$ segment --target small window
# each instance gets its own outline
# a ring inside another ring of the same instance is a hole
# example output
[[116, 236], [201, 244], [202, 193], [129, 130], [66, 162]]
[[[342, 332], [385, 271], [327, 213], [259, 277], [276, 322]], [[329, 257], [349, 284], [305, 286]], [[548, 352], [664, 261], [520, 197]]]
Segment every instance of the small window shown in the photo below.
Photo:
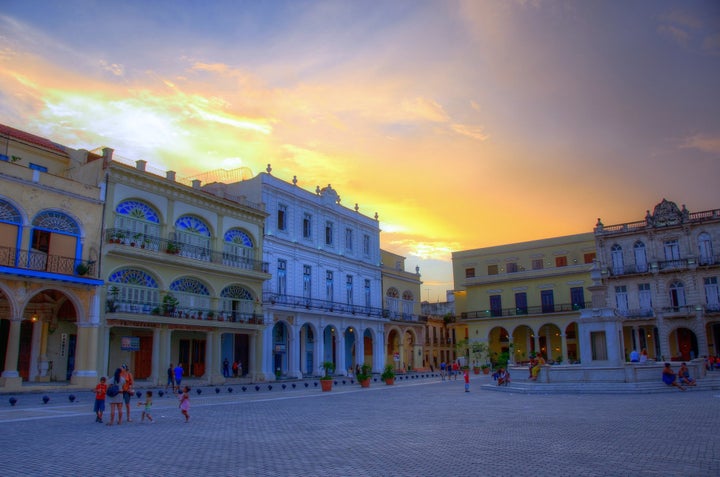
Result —
[[330, 246], [333, 245], [333, 223], [329, 221], [327, 223], [326, 221], [325, 234], [325, 244]]
[[465, 270], [465, 274], [466, 278], [474, 278], [475, 276], [475, 268], [468, 268], [466, 269]]
[[594, 252], [590, 253], [585, 253], [584, 256], [584, 263], [587, 264], [592, 264], [596, 257], [596, 253]]
[[533, 259], [532, 262], [532, 269], [535, 270], [540, 270], [544, 268], [544, 264], [543, 259]]
[[277, 213], [277, 226], [278, 230], [285, 231], [287, 226], [287, 207], [283, 205], [279, 205]]
[[346, 250], [352, 251], [353, 249], [353, 230], [349, 228], [346, 228], [345, 233], [345, 246]]
[[511, 262], [509, 263], [507, 263], [507, 273], [517, 273], [518, 271], [518, 267], [517, 263]]
[[567, 266], [567, 257], [565, 256], [560, 256], [555, 258], [556, 266], [557, 267], [563, 267]]
[[305, 214], [303, 220], [303, 238], [311, 238], [312, 232], [312, 216], [309, 214]]
[[498, 265], [496, 264], [492, 265], [488, 265], [488, 275], [497, 275], [498, 273]]
[[366, 257], [370, 255], [370, 236], [366, 234], [364, 235], [363, 236], [363, 253]]

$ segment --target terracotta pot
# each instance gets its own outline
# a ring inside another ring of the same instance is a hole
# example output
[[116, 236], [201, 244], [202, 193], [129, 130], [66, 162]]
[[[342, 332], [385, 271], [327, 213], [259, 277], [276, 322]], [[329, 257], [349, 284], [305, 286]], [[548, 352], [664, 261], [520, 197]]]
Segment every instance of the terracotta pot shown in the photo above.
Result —
[[333, 384], [332, 380], [320, 380], [321, 385], [322, 389], [323, 392], [327, 392], [332, 390], [332, 384]]
[[480, 374], [480, 372], [481, 368], [476, 367], [474, 368], [473, 369], [474, 374]]
[[489, 374], [490, 370], [490, 368], [483, 368], [483, 374], [487, 374], [485, 375]]
[[370, 385], [370, 378], [368, 378], [361, 381], [360, 382], [361, 387], [366, 388], [368, 388]]
[[393, 378], [386, 378], [385, 381], [386, 385], [393, 385], [395, 381], [395, 380], [394, 376]]

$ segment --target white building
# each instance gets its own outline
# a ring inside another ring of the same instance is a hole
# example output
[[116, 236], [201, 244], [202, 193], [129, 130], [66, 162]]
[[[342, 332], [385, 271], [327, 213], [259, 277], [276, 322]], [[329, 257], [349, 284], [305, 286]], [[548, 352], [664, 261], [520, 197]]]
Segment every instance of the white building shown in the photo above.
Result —
[[272, 279], [264, 284], [263, 295], [264, 320], [267, 325], [264, 336], [263, 349], [270, 350], [263, 355], [262, 371], [269, 380], [275, 377], [297, 377], [319, 375], [321, 363], [332, 361], [338, 374], [347, 374], [358, 365], [369, 364], [374, 372], [381, 372], [384, 365], [384, 326], [388, 319], [383, 316], [381, 265], [378, 219], [361, 214], [357, 205], [353, 208], [344, 207], [337, 192], [329, 185], [311, 192], [298, 186], [296, 178], [290, 183], [274, 177], [269, 164], [267, 170], [253, 178], [231, 184], [210, 184], [207, 189], [224, 188], [224, 193], [244, 196], [253, 201], [265, 203], [268, 215], [264, 232], [263, 261], [268, 263]]

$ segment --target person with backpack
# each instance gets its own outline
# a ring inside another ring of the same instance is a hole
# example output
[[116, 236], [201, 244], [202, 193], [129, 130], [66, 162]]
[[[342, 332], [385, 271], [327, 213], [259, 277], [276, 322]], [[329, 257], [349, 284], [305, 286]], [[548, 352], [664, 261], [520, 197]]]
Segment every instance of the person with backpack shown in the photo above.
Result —
[[122, 393], [123, 401], [125, 405], [127, 413], [127, 422], [132, 422], [130, 415], [130, 408], [131, 410], [130, 402], [134, 392], [133, 387], [134, 382], [132, 374], [129, 371], [127, 364], [122, 364], [122, 376], [124, 380], [124, 384], [121, 389], [122, 389]]
[[106, 424], [110, 426], [114, 424], [116, 411], [118, 416], [117, 424], [120, 425], [122, 422], [122, 415], [123, 397], [122, 388], [125, 384], [125, 380], [122, 376], [122, 368], [117, 368], [114, 373], [112, 378], [110, 378], [106, 393], [106, 396], [110, 406], [110, 421]]

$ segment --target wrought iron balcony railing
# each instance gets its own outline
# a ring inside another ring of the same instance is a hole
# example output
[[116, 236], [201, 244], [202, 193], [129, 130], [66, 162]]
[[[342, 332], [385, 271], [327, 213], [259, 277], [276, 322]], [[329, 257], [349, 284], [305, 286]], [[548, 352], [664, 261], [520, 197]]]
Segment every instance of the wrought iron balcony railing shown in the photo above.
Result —
[[161, 303], [146, 303], [109, 299], [106, 303], [106, 314], [125, 314], [159, 316], [163, 316], [183, 319], [224, 321], [238, 323], [262, 324], [263, 320], [261, 313], [244, 313], [232, 311], [217, 310], [204, 308], [186, 307], [179, 305], [168, 307]]
[[267, 273], [268, 269], [268, 263], [239, 256], [226, 252], [218, 252], [208, 248], [186, 243], [171, 239], [165, 239], [120, 229], [107, 229], [105, 236], [106, 243], [133, 247], [157, 253], [164, 253], [190, 259], [237, 268]]
[[574, 304], [561, 304], [521, 307], [473, 311], [461, 313], [461, 319], [486, 319], [504, 317], [532, 315], [559, 313], [563, 313], [573, 311], [577, 311], [585, 308], [585, 303], [578, 303]]
[[650, 318], [654, 317], [654, 311], [650, 308], [643, 308], [639, 309], [618, 310], [618, 313], [624, 317], [630, 319], [635, 319]]
[[96, 265], [94, 261], [86, 261], [76, 258], [48, 254], [43, 252], [32, 250], [24, 250], [8, 247], [0, 247], [0, 266], [27, 270], [40, 271], [71, 276], [83, 276], [93, 278], [97, 278]]
[[293, 308], [300, 308], [320, 310], [333, 313], [357, 315], [364, 315], [369, 317], [382, 318], [390, 318], [390, 311], [381, 308], [339, 303], [334, 301], [322, 300], [300, 296], [279, 294], [272, 292], [263, 292], [263, 299], [264, 303], [276, 306], [283, 306]]

